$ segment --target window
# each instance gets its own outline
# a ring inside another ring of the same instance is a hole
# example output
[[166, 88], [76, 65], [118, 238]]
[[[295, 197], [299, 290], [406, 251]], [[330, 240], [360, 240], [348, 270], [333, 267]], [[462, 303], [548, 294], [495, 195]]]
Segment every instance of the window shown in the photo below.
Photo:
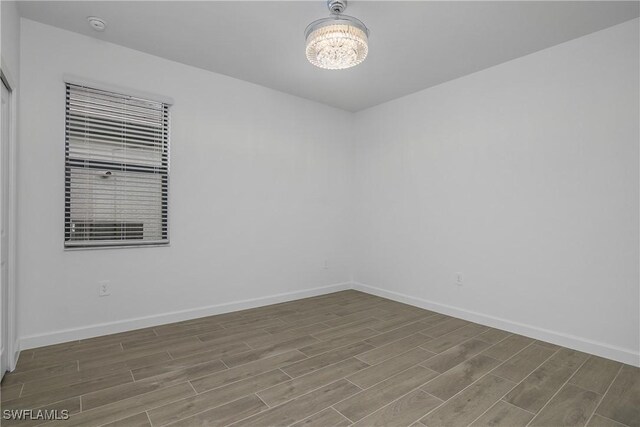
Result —
[[97, 247], [168, 243], [169, 107], [164, 103], [68, 83], [66, 89], [65, 193], [65, 247]]

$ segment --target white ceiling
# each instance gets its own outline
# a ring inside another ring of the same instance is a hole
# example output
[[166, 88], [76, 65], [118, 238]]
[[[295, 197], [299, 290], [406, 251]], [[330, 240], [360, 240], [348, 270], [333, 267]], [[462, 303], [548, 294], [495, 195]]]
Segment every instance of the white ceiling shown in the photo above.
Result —
[[[363, 64], [349, 70], [333, 71], [318, 69], [307, 62], [304, 53], [304, 28], [313, 20], [328, 16], [325, 1], [234, 1], [220, 2], [150, 1], [133, 2], [85, 1], [21, 1], [18, 6], [23, 17], [219, 73], [348, 110], [357, 111], [551, 46], [634, 18], [639, 16], [639, 2], [591, 1], [492, 2], [356, 1], [349, 3], [346, 13], [364, 21], [371, 31], [369, 56]], [[98, 34], [88, 27], [86, 16], [98, 16], [108, 21], [108, 29]]]

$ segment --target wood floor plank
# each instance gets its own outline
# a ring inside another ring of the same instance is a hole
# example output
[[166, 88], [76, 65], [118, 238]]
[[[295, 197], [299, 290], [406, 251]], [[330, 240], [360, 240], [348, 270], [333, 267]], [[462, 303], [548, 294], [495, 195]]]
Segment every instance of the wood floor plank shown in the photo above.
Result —
[[7, 386], [6, 387], [3, 383], [0, 395], [0, 401], [3, 402], [13, 400], [19, 398], [21, 391], [23, 387], [23, 384], [18, 384]]
[[248, 427], [255, 426], [263, 427], [266, 426], [286, 426], [304, 419], [360, 391], [358, 387], [346, 380], [342, 379], [325, 386], [292, 400], [244, 420], [237, 424]]
[[180, 337], [198, 336], [206, 334], [224, 330], [225, 329], [218, 325], [201, 325], [201, 326], [179, 329], [172, 331], [166, 331], [158, 334], [158, 335], [167, 339], [172, 339]]
[[595, 413], [587, 425], [587, 427], [629, 427], [617, 422], [601, 416]]
[[264, 330], [264, 328], [275, 326], [286, 325], [286, 323], [281, 320], [277, 318], [270, 318], [268, 319], [261, 319], [248, 321], [240, 323], [234, 326], [229, 326], [224, 328], [225, 331], [234, 332], [254, 330]]
[[382, 346], [422, 331], [425, 329], [425, 324], [418, 321], [400, 327], [387, 332], [365, 340], [367, 343], [372, 345], [376, 347]]
[[73, 360], [90, 360], [96, 357], [119, 357], [123, 352], [119, 344], [115, 345], [110, 345], [106, 347], [104, 352], [93, 349], [86, 351], [75, 353], [71, 353], [59, 356], [47, 357], [43, 357], [36, 359], [32, 358], [32, 359], [20, 357], [18, 360], [16, 368], [14, 372], [24, 372], [30, 370], [49, 367]]
[[442, 400], [447, 400], [477, 380], [486, 373], [498, 365], [500, 362], [487, 356], [482, 355], [478, 355], [456, 366], [435, 378], [421, 389]]
[[[413, 313], [405, 314], [403, 313], [374, 322], [371, 326], [371, 328], [377, 331], [384, 333], [396, 330], [401, 327], [410, 324], [423, 320], [427, 315], [424, 313]], [[423, 329], [427, 326], [422, 322]]]
[[426, 393], [421, 390], [415, 390], [365, 417], [353, 425], [355, 427], [405, 427], [415, 422], [442, 403], [442, 401], [431, 395]]
[[91, 359], [87, 359], [79, 360], [79, 370], [85, 370], [100, 369], [106, 366], [110, 366], [112, 370], [120, 370], [122, 366], [135, 364], [139, 361], [145, 361], [149, 358], [166, 358], [168, 354], [166, 351], [153, 349], [142, 349], [130, 352], [123, 352], [113, 355], [101, 355]]
[[388, 312], [382, 309], [375, 307], [344, 316], [338, 316], [333, 313], [338, 318], [330, 319], [324, 322], [331, 328], [357, 321], [369, 319], [370, 318], [377, 319], [388, 314]]
[[211, 342], [219, 344], [220, 343], [227, 343], [231, 342], [233, 343], [241, 341], [246, 342], [250, 339], [256, 339], [262, 337], [268, 337], [272, 335], [261, 329], [254, 330], [234, 331], [225, 330], [221, 330], [203, 334], [198, 334], [197, 337], [202, 343], [207, 343]]
[[435, 372], [420, 366], [414, 366], [343, 401], [334, 406], [342, 415], [355, 422], [422, 385], [437, 375]]
[[78, 361], [79, 371], [89, 371], [93, 370], [100, 371], [107, 373], [114, 373], [119, 371], [136, 369], [157, 364], [163, 363], [172, 359], [168, 352], [162, 352], [158, 353], [153, 353], [139, 357], [129, 358], [125, 358], [119, 361], [111, 362], [104, 361], [101, 365], [95, 366], [94, 363], [92, 367], [92, 361]]
[[338, 380], [370, 366], [354, 358], [350, 358], [334, 364], [314, 371], [305, 375], [294, 378], [283, 383], [269, 388], [265, 390], [257, 392], [258, 396], [271, 407], [276, 406], [287, 401], [300, 396], [308, 392]]
[[429, 327], [424, 330], [424, 334], [429, 336], [433, 338], [437, 338], [441, 336], [449, 333], [455, 330], [470, 324], [469, 322], [461, 319], [453, 318], [448, 318], [443, 321]]
[[153, 327], [156, 334], [161, 335], [165, 331], [169, 331], [182, 330], [186, 328], [199, 326], [204, 325], [212, 325], [217, 324], [220, 320], [234, 316], [236, 316], [232, 318], [239, 318], [238, 312], [232, 312], [217, 315], [209, 316], [187, 320], [172, 323]]
[[332, 408], [328, 408], [292, 425], [291, 427], [346, 427], [352, 424], [351, 422]]
[[546, 347], [553, 350], [557, 350], [561, 348], [560, 346], [554, 344], [539, 340], [536, 340], [534, 343], [537, 345], [544, 347]]
[[597, 414], [629, 426], [640, 426], [640, 368], [629, 366], [631, 365], [623, 365], [621, 370], [603, 399], [596, 412]]
[[318, 340], [308, 335], [298, 337], [290, 340], [255, 349], [250, 349], [243, 352], [236, 352], [230, 355], [226, 355], [222, 357], [222, 361], [229, 367], [233, 367], [280, 354], [319, 342]]
[[[275, 316], [284, 316], [298, 312], [313, 303], [311, 298], [302, 300], [292, 301], [274, 304], [232, 312], [214, 316], [212, 320], [219, 323], [246, 318], [256, 318], [270, 315]], [[321, 305], [318, 301], [315, 305]], [[296, 302], [301, 302], [301, 304], [296, 304]]]
[[506, 396], [504, 400], [531, 412], [537, 413], [584, 362], [589, 355], [573, 350], [565, 349], [561, 349], [528, 376], [513, 390]]
[[[320, 314], [310, 315], [297, 313], [296, 315], [288, 318], [284, 317], [279, 318], [284, 321], [285, 325], [273, 326], [262, 329], [270, 333], [277, 333], [292, 329], [293, 329], [318, 323], [322, 323], [326, 324], [330, 327], [341, 325], [343, 318], [333, 313], [324, 311]], [[330, 321], [336, 322], [331, 325]]]
[[[301, 306], [293, 313], [279, 317], [280, 319], [290, 324], [299, 324], [299, 322], [305, 322], [306, 319], [324, 316], [326, 320], [333, 319], [340, 317], [331, 310], [337, 306], [329, 304], [317, 304], [314, 306]], [[322, 320], [318, 320], [307, 323], [308, 324], [322, 322]]]
[[357, 358], [369, 364], [373, 365], [378, 364], [390, 358], [397, 356], [423, 344], [433, 339], [420, 333], [417, 333], [382, 346], [361, 354], [357, 356]]
[[[469, 324], [432, 340], [421, 346], [422, 348], [436, 353], [440, 353], [471, 338], [472, 338], [487, 330], [487, 328], [485, 327], [473, 324]], [[429, 335], [428, 331], [424, 331], [425, 335]]]
[[[157, 365], [171, 360], [170, 356], [166, 352], [154, 354], [140, 358], [123, 361], [87, 369], [81, 369], [64, 374], [53, 376], [45, 376], [41, 379], [27, 382], [22, 390], [24, 396], [48, 390], [54, 390], [58, 388], [105, 377], [113, 374], [125, 372], [143, 366]], [[28, 371], [20, 375], [30, 374], [35, 371]], [[73, 364], [80, 365], [79, 361]]]
[[588, 391], [571, 384], [565, 384], [560, 390], [533, 419], [529, 425], [533, 427], [559, 426], [574, 427], [580, 427], [585, 425], [594, 411], [602, 396], [592, 391]]
[[[80, 340], [73, 340], [69, 341], [50, 345], [48, 345], [30, 349], [24, 352], [28, 352], [31, 356], [30, 358], [34, 357], [36, 353], [40, 352], [44, 352], [53, 351], [53, 352], [60, 351], [65, 351], [71, 348], [76, 348], [80, 344]], [[113, 344], [112, 342], [107, 344]]]
[[210, 375], [195, 379], [190, 381], [194, 388], [199, 393], [260, 374], [306, 358], [303, 354], [296, 350], [293, 350], [288, 352], [232, 368]]
[[429, 352], [420, 348], [415, 348], [405, 353], [387, 360], [377, 365], [371, 366], [349, 376], [346, 378], [351, 382], [364, 389], [368, 388], [381, 381], [393, 376], [434, 356], [434, 353]]
[[311, 335], [320, 340], [325, 341], [332, 340], [337, 338], [346, 334], [352, 333], [365, 328], [375, 322], [376, 319], [371, 317], [370, 317], [356, 321], [316, 332]]
[[467, 426], [492, 406], [508, 391], [516, 385], [513, 382], [488, 374], [445, 403], [425, 417], [420, 420], [426, 427], [450, 427]]
[[202, 342], [201, 341], [186, 343], [181, 345], [166, 349], [173, 359], [177, 359], [192, 355], [196, 353], [213, 352], [217, 351], [228, 354], [234, 354], [236, 350], [240, 347], [244, 349], [249, 348], [247, 344], [237, 337], [224, 337], [219, 339]]
[[[452, 317], [437, 313], [433, 315], [428, 316], [420, 321], [425, 325], [425, 330], [427, 330], [453, 319]], [[433, 333], [436, 334], [435, 330]]]
[[497, 329], [489, 328], [489, 330], [478, 335], [476, 339], [492, 344], [495, 344], [503, 340], [512, 335], [511, 333]]
[[273, 370], [268, 372], [247, 378], [234, 383], [176, 401], [160, 407], [148, 411], [149, 417], [154, 426], [161, 426], [190, 417], [199, 413], [236, 400], [260, 390], [282, 383], [291, 378], [279, 370]]
[[471, 339], [463, 343], [450, 348], [422, 363], [422, 365], [428, 368], [441, 373], [445, 372], [450, 369], [479, 353], [491, 345], [487, 343], [475, 339]]
[[234, 401], [175, 422], [169, 425], [173, 427], [206, 427], [225, 426], [242, 419], [267, 409], [267, 407], [256, 395], [250, 395]]
[[24, 384], [21, 396], [23, 397], [47, 391], [54, 393], [57, 389], [83, 383], [87, 383], [116, 374], [121, 374], [125, 378], [131, 375], [125, 370], [120, 370], [116, 372], [98, 369], [99, 370], [80, 371], [70, 372], [72, 373], [47, 378], [37, 381], [32, 381]]
[[534, 340], [520, 335], [512, 335], [491, 347], [483, 353], [484, 354], [495, 359], [505, 361], [528, 346], [533, 343]]
[[527, 425], [535, 415], [522, 409], [500, 400], [484, 414], [470, 425], [473, 427], [523, 427]]
[[565, 427], [580, 427], [584, 426], [600, 401], [601, 396], [593, 391], [585, 390], [572, 384], [565, 384], [560, 390], [534, 418], [529, 425], [533, 427], [541, 427], [552, 426]]
[[137, 414], [195, 394], [195, 393], [188, 383], [182, 383], [173, 386], [143, 394], [89, 410], [85, 410], [83, 405], [83, 411], [70, 417], [69, 420], [51, 423], [47, 423], [46, 426], [67, 427], [88, 427], [101, 426], [110, 422], [118, 421]]
[[282, 368], [283, 371], [292, 377], [297, 377], [308, 373], [326, 366], [328, 366], [372, 349], [373, 347], [363, 342], [357, 342], [357, 343], [315, 356], [300, 361], [289, 365]]
[[382, 305], [381, 301], [373, 300], [366, 300], [368, 301], [353, 302], [346, 304], [341, 307], [334, 307], [331, 311], [336, 314], [340, 316], [345, 316], [354, 313], [374, 308], [381, 308], [386, 310], [386, 308]]
[[609, 386], [620, 369], [622, 364], [617, 362], [592, 355], [587, 361], [574, 375], [569, 382], [585, 389], [593, 391], [602, 395], [606, 392]]
[[219, 359], [217, 354], [212, 355], [206, 352], [204, 353], [197, 353], [193, 355], [178, 359], [174, 359], [164, 363], [142, 368], [135, 369], [131, 371], [135, 381], [137, 381], [156, 376], [179, 370], [190, 368], [201, 364], [208, 363], [207, 372], [215, 372], [226, 369], [228, 367]]
[[79, 341], [80, 344], [91, 345], [100, 345], [112, 343], [122, 343], [150, 338], [155, 334], [154, 328], [144, 328], [135, 330], [122, 332], [108, 335], [83, 339]]
[[[492, 372], [494, 375], [502, 377], [518, 383], [528, 376], [532, 372], [553, 354], [555, 350], [546, 347], [542, 347], [532, 344], [516, 354], [498, 367]], [[485, 352], [481, 354], [487, 354]]]
[[153, 391], [179, 384], [192, 379], [209, 375], [213, 372], [217, 372], [227, 369], [217, 360], [213, 361], [207, 362], [168, 372], [164, 374], [151, 377], [142, 380], [111, 387], [85, 394], [82, 397], [83, 410], [87, 410]]
[[263, 314], [255, 317], [224, 321], [219, 323], [226, 329], [232, 329], [241, 327], [244, 329], [250, 329], [254, 328], [263, 329], [270, 326], [284, 325], [286, 323], [284, 321], [272, 315], [266, 314], [268, 315]]
[[317, 323], [288, 330], [279, 333], [271, 334], [266, 333], [259, 336], [246, 338], [242, 340], [253, 348], [258, 348], [283, 342], [303, 336], [310, 335], [314, 336], [315, 333], [327, 330], [328, 326], [323, 323]]
[[198, 338], [194, 336], [186, 336], [180, 335], [178, 336], [169, 338], [162, 336], [158, 337], [158, 336], [145, 340], [143, 340], [121, 344], [125, 352], [133, 352], [136, 350], [147, 350], [154, 349], [160, 351], [165, 351], [169, 349], [192, 343], [198, 343]]
[[34, 355], [33, 362], [42, 362], [57, 363], [71, 359], [81, 360], [92, 359], [97, 356], [102, 357], [118, 354], [123, 352], [122, 345], [119, 343], [114, 343], [100, 346], [91, 346], [78, 350], [72, 349], [41, 354], [35, 353]]
[[377, 300], [380, 307], [384, 309], [395, 313], [399, 312], [402, 313], [406, 312], [410, 313], [415, 312], [419, 312], [421, 313], [427, 311], [427, 310], [407, 304], [392, 300], [381, 298]]
[[207, 334], [224, 329], [220, 324], [204, 324], [188, 325], [167, 325], [154, 328], [156, 335], [169, 338], [170, 337], [175, 337], [181, 335], [186, 336]]
[[70, 385], [65, 385], [58, 388], [48, 390], [34, 393], [23, 397], [3, 402], [3, 409], [12, 409], [21, 408], [30, 409], [65, 399], [86, 394], [93, 391], [130, 383], [133, 383], [133, 379], [128, 371], [119, 373]]
[[78, 371], [78, 363], [74, 360], [69, 361], [54, 365], [22, 372], [7, 372], [2, 380], [2, 385], [6, 387], [11, 385], [20, 384], [31, 381], [35, 381], [57, 376], [72, 373]]
[[328, 341], [322, 341], [300, 348], [298, 350], [310, 357], [348, 345], [355, 342], [361, 341], [379, 334], [378, 332], [371, 329], [366, 328], [364, 329], [360, 329], [356, 331]]
[[33, 360], [43, 360], [62, 361], [70, 358], [71, 355], [78, 359], [89, 358], [96, 354], [117, 353], [123, 350], [122, 349], [120, 342], [113, 342], [101, 344], [88, 344], [77, 342], [75, 342], [70, 345], [66, 343], [34, 349]]
[[135, 415], [116, 421], [106, 424], [101, 427], [150, 427], [152, 426], [146, 413], [142, 413]]

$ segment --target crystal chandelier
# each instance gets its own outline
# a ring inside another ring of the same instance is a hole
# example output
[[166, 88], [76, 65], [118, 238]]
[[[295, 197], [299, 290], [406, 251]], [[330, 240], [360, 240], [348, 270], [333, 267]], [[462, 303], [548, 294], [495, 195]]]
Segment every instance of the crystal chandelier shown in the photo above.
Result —
[[344, 69], [352, 67], [364, 61], [368, 53], [368, 38], [369, 32], [365, 24], [356, 18], [340, 14], [346, 9], [346, 0], [328, 0], [327, 4], [332, 16], [314, 21], [305, 29], [307, 59], [315, 66], [326, 69]]

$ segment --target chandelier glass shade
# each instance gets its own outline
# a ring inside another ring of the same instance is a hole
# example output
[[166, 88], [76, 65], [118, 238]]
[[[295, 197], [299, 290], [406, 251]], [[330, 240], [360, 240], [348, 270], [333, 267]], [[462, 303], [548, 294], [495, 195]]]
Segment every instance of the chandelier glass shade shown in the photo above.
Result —
[[321, 68], [334, 70], [350, 68], [361, 63], [366, 57], [368, 53], [368, 29], [362, 22], [355, 18], [348, 16], [335, 14], [331, 17], [322, 19], [312, 22], [305, 31], [306, 43], [306, 58], [314, 65]]

